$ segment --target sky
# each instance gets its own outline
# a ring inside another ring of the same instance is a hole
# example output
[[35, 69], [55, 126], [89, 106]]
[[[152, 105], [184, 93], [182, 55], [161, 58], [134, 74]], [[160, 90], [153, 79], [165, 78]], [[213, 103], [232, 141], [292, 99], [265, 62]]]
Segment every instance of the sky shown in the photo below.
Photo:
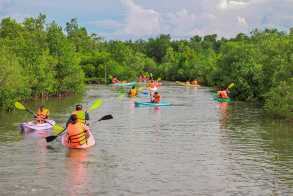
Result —
[[218, 34], [219, 37], [224, 37], [229, 38], [241, 33], [247, 34], [256, 28], [260, 29], [269, 28], [278, 28], [279, 30], [288, 31], [293, 25], [293, 0], [57, 0], [0, 0], [0, 19], [6, 17], [11, 17], [20, 22], [26, 18], [36, 16], [40, 13], [46, 14], [48, 22], [54, 21], [63, 26], [73, 18], [77, 18], [79, 25], [86, 27], [90, 33], [94, 33], [106, 39], [119, 39], [123, 40], [134, 39], [144, 39], [157, 36], [160, 34], [170, 34], [173, 39], [186, 39], [196, 35]]

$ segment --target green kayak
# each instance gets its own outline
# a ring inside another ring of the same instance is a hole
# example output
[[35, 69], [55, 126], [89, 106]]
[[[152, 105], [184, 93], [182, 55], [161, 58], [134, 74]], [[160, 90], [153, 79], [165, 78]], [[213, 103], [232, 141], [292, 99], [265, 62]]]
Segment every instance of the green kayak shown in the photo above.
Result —
[[163, 102], [161, 101], [160, 103], [146, 102], [142, 102], [136, 101], [135, 104], [136, 107], [143, 107], [143, 106], [147, 107], [151, 107], [164, 106], [169, 106], [172, 105], [168, 102]]
[[120, 87], [127, 86], [132, 86], [136, 84], [136, 82], [131, 82], [129, 83], [115, 83], [110, 85], [113, 86]]
[[218, 102], [223, 103], [221, 102], [225, 102], [229, 103], [233, 101], [231, 98], [221, 98], [217, 97], [217, 95], [215, 92], [213, 95], [213, 99], [217, 101]]

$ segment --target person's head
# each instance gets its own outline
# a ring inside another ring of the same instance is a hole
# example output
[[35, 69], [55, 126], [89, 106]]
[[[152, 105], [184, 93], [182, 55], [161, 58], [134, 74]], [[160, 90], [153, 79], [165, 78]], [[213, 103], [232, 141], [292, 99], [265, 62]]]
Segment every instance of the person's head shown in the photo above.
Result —
[[77, 111], [83, 110], [82, 109], [82, 105], [81, 104], [77, 104], [75, 108], [76, 110]]
[[136, 88], [134, 84], [132, 87], [132, 89], [135, 89]]
[[39, 111], [43, 111], [44, 107], [44, 105], [40, 105], [39, 109], [41, 110]]
[[70, 118], [71, 121], [74, 125], [77, 121], [77, 119], [78, 119], [76, 114], [72, 114]]
[[159, 93], [157, 91], [153, 94], [158, 95]]

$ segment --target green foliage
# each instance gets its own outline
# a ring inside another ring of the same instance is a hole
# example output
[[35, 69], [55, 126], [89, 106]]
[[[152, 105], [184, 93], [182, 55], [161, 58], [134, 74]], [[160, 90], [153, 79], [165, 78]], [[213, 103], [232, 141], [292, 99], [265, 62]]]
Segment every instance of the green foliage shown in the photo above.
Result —
[[282, 81], [278, 86], [271, 88], [271, 89], [266, 95], [265, 107], [266, 111], [272, 114], [272, 115], [276, 115], [282, 117], [286, 117], [293, 118], [293, 78], [290, 79], [292, 80], [286, 81]]
[[30, 94], [30, 89], [26, 86], [28, 86], [28, 81], [26, 77], [22, 75], [24, 71], [17, 61], [16, 56], [6, 48], [4, 48], [0, 46], [0, 71], [1, 69], [0, 76], [0, 107], [11, 108], [12, 108], [14, 103], [16, 100], [28, 97]]

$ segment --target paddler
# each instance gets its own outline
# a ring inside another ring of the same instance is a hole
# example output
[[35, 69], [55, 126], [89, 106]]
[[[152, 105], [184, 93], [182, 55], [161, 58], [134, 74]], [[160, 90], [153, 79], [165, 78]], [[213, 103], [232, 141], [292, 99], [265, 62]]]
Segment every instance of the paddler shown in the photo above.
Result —
[[38, 109], [36, 115], [36, 119], [37, 123], [43, 123], [47, 120], [48, 120], [49, 115], [49, 111], [48, 109], [43, 106], [45, 105], [41, 105]]
[[112, 76], [112, 84], [120, 83], [120, 82], [117, 78], [116, 76]]
[[81, 104], [77, 104], [75, 108], [75, 110], [76, 111], [72, 112], [72, 116], [73, 114], [77, 115], [77, 117], [78, 121], [84, 124], [86, 124], [86, 120], [87, 122], [90, 118], [89, 119], [89, 114], [86, 112], [81, 109], [83, 109]]
[[72, 148], [77, 147], [86, 143], [88, 138], [89, 138], [89, 127], [85, 124], [81, 122], [76, 114], [72, 114], [69, 122], [67, 125], [67, 129], [66, 134], [68, 135], [67, 140], [68, 143]]
[[135, 86], [131, 86], [133, 87], [129, 90], [128, 95], [128, 96], [133, 97], [137, 96], [138, 92], [137, 94], [137, 90]]
[[191, 83], [191, 85], [196, 86], [198, 85], [198, 81], [197, 80], [193, 80]]
[[151, 101], [153, 103], [160, 103], [160, 98], [161, 98], [159, 93], [156, 91], [153, 95]]
[[228, 94], [228, 92], [229, 94], [228, 89], [221, 88], [221, 90], [217, 92], [218, 99], [219, 98], [225, 98], [223, 99], [229, 98]]

